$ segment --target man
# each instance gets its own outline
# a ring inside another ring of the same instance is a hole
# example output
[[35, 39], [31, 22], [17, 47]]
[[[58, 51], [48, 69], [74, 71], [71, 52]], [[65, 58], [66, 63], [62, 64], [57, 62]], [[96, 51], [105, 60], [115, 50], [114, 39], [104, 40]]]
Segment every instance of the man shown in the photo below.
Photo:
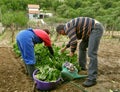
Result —
[[86, 70], [86, 48], [88, 48], [88, 55], [90, 59], [89, 65], [88, 68], [88, 76], [87, 80], [83, 83], [83, 86], [88, 87], [95, 85], [98, 82], [96, 82], [98, 71], [98, 66], [97, 53], [101, 37], [103, 33], [104, 28], [103, 28], [102, 24], [94, 19], [87, 17], [77, 17], [79, 18], [75, 18], [70, 21], [64, 25], [61, 25], [57, 26], [56, 30], [59, 34], [63, 35], [67, 35], [70, 39], [70, 40], [67, 45], [63, 48], [62, 47], [61, 52], [63, 52], [68, 48], [69, 48], [70, 46], [71, 50], [69, 54], [71, 56], [73, 56], [75, 51], [77, 47], [77, 40], [83, 39], [82, 40], [79, 45], [79, 64], [82, 70]]
[[51, 42], [49, 35], [50, 33], [48, 29], [42, 29], [44, 30], [38, 29], [34, 29], [28, 28], [30, 29], [23, 30], [18, 33], [16, 38], [17, 44], [21, 53], [23, 59], [28, 73], [31, 78], [33, 78], [33, 76], [32, 76], [34, 69], [35, 71], [35, 66], [34, 66], [36, 62], [35, 58], [34, 47], [35, 44], [42, 43], [44, 42], [45, 46], [47, 46], [49, 51], [50, 51], [51, 55], [54, 55], [54, 52], [52, 47]]

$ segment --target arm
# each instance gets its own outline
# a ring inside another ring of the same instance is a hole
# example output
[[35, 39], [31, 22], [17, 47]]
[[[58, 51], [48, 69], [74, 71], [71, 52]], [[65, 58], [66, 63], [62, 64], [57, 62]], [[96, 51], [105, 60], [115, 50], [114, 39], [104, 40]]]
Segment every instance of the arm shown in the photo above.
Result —
[[48, 49], [51, 55], [54, 56], [54, 52], [52, 47], [50, 46], [48, 46]]
[[74, 53], [77, 47], [77, 42], [76, 29], [74, 26], [70, 31], [72, 31], [68, 33], [68, 37], [70, 38], [69, 44], [71, 49], [71, 52]]
[[66, 46], [61, 49], [62, 54], [66, 49], [70, 47], [71, 49], [70, 56], [74, 56], [73, 55], [77, 47], [77, 38], [75, 33], [74, 31], [72, 36], [69, 36], [69, 33], [68, 35], [70, 39], [70, 40]]
[[67, 34], [70, 40], [66, 46], [68, 49], [70, 47], [71, 49], [71, 53], [74, 53], [77, 47], [77, 39], [76, 30], [77, 22], [77, 18], [76, 18], [72, 20], [66, 24], [66, 28], [65, 31], [66, 29], [66, 34]]
[[62, 54], [66, 49], [70, 47], [70, 42], [68, 42], [68, 44], [64, 47], [61, 49]]
[[77, 42], [76, 29], [76, 19], [74, 19], [72, 20], [66, 24], [66, 25], [64, 29], [66, 34], [69, 38], [70, 40], [67, 45], [63, 48], [62, 47], [61, 52], [63, 52], [68, 48], [70, 47], [71, 49], [70, 56], [74, 56], [73, 55], [77, 47]]

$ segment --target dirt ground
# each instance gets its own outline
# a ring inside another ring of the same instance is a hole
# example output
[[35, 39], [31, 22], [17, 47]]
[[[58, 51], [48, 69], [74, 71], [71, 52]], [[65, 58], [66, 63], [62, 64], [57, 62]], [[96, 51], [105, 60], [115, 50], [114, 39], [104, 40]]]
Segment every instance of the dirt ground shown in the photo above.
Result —
[[[82, 87], [82, 82], [86, 79], [79, 79], [66, 83], [63, 84], [59, 86], [54, 90], [50, 91], [53, 92], [120, 92], [120, 41], [119, 41], [116, 39], [102, 39], [101, 42], [98, 54], [99, 64], [99, 72], [97, 81], [97, 85], [88, 88]], [[12, 49], [12, 45], [10, 44], [10, 40], [9, 40], [11, 37], [8, 31], [8, 33], [4, 33], [4, 35], [0, 40], [0, 92], [33, 92], [33, 83], [28, 77], [25, 73], [25, 69], [22, 60], [16, 56]], [[80, 74], [84, 74], [82, 71], [78, 73]]]

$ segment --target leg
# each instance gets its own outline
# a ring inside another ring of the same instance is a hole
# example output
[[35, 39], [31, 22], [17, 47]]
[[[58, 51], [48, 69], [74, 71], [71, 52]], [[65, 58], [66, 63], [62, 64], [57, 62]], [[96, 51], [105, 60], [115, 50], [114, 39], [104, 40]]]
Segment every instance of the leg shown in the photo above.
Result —
[[26, 37], [23, 39], [22, 35], [18, 35], [20, 36], [17, 36], [17, 41], [16, 39], [17, 43], [17, 44], [21, 53], [23, 59], [26, 67], [27, 73], [28, 73], [31, 78], [32, 76], [32, 74], [35, 69], [34, 65], [36, 60], [35, 59], [34, 49], [34, 45], [31, 38], [30, 37]]
[[34, 49], [34, 45], [32, 41], [26, 38], [26, 40], [17, 39], [17, 44], [21, 53], [23, 59], [26, 65], [27, 64], [35, 64], [36, 63]]
[[30, 45], [25, 46], [27, 45], [23, 45], [23, 54], [22, 54], [24, 62], [25, 62], [26, 70], [29, 76], [32, 78], [32, 74], [35, 69], [34, 63], [35, 63], [34, 49], [34, 47]]
[[88, 49], [88, 55], [90, 59], [89, 65], [88, 68], [89, 68], [88, 71], [88, 80], [83, 83], [83, 86], [87, 86], [88, 87], [96, 84], [96, 82], [98, 71], [98, 64], [97, 53], [100, 41], [101, 37], [103, 33], [103, 29], [100, 24], [95, 26], [97, 27], [93, 30], [92, 31], [89, 38]]
[[33, 73], [35, 69], [35, 65], [34, 64], [28, 65], [27, 63], [26, 68], [30, 77], [33, 79]]
[[78, 57], [79, 61], [79, 64], [81, 68], [81, 70], [86, 70], [86, 61], [87, 63], [86, 58], [86, 49], [88, 46], [88, 41], [81, 41], [81, 43], [79, 45], [79, 59]]
[[[22, 59], [24, 56], [23, 52], [24, 54], [24, 52], [20, 43], [18, 39], [17, 41], [16, 39], [17, 45], [21, 53]], [[26, 62], [23, 62], [24, 64], [26, 74], [28, 75], [28, 72], [27, 67], [25, 63]]]
[[100, 24], [95, 26], [97, 27], [93, 30], [92, 31], [89, 38], [88, 49], [88, 55], [90, 59], [88, 73], [88, 78], [91, 80], [96, 80], [98, 72], [98, 63], [97, 54], [98, 50], [101, 37], [103, 33], [102, 27], [101, 29], [100, 26], [101, 28]]

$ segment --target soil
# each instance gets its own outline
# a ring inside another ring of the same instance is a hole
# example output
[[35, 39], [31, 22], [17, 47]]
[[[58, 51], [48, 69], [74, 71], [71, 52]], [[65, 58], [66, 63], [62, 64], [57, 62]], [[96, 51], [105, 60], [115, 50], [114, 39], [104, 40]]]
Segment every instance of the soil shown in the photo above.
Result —
[[[102, 39], [101, 42], [98, 54], [98, 58], [99, 62], [98, 67], [99, 65], [98, 72], [99, 72], [97, 81], [97, 85], [87, 88], [83, 87], [82, 84], [85, 80], [86, 79], [77, 79], [73, 81], [65, 83], [59, 86], [55, 89], [49, 92], [120, 92], [120, 41], [119, 41], [116, 39]], [[7, 32], [2, 35], [4, 35], [0, 40], [0, 92], [34, 92], [33, 89], [34, 91], [33, 81], [26, 75], [24, 65], [20, 57], [17, 57], [13, 51], [12, 46], [12, 44], [10, 44], [10, 38], [11, 40], [10, 32]], [[80, 71], [79, 74], [85, 74], [88, 72], [84, 72]], [[36, 90], [36, 92], [41, 92], [37, 90]]]

